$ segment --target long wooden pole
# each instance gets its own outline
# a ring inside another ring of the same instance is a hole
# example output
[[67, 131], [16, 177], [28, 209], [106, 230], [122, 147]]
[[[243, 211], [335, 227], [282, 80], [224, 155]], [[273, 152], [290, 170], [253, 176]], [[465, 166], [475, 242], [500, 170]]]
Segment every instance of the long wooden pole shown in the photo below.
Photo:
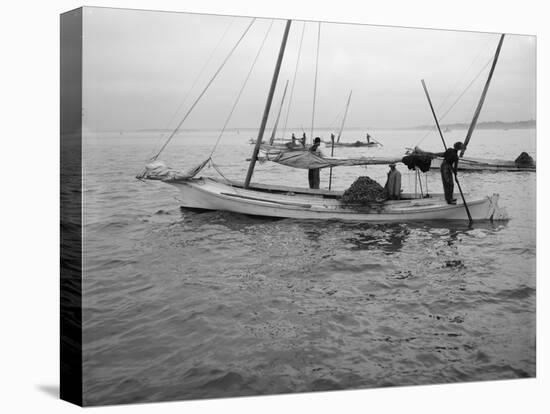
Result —
[[248, 188], [252, 177], [255, 165], [263, 138], [264, 133], [274, 94], [286, 45], [291, 24], [291, 20], [287, 20], [275, 68], [263, 116], [258, 135], [254, 148], [244, 184], [244, 188]]
[[338, 134], [337, 141], [335, 142], [339, 143], [343, 130], [349, 107], [352, 94], [352, 90], [351, 90], [349, 95], [348, 98], [344, 115], [342, 121], [341, 127]]
[[275, 140], [275, 136], [277, 131], [278, 125], [284, 102], [287, 90], [288, 84], [289, 81], [287, 79], [285, 86], [279, 110], [269, 142], [271, 146]]
[[429, 103], [430, 108], [436, 124], [438, 130], [445, 150], [447, 150], [447, 146], [443, 136], [442, 131], [440, 127], [438, 119], [436, 115], [425, 83], [424, 79], [422, 79], [421, 82], [426, 95]]
[[[439, 122], [432, 104], [431, 99], [424, 81], [423, 78], [421, 81], [432, 112], [438, 130], [444, 146], [445, 150], [447, 150], [447, 146], [440, 127]], [[457, 174], [451, 166], [451, 169], [453, 173], [455, 181], [456, 182], [465, 208], [469, 220], [470, 226], [473, 222], [473, 220], [466, 201], [458, 179]]]
[[460, 153], [460, 157], [463, 157], [468, 144], [470, 140], [477, 123], [478, 118], [480, 114], [489, 86], [497, 63], [498, 59], [505, 35], [506, 34], [502, 34], [499, 41], [493, 60], [491, 68], [479, 102], [468, 130], [466, 137], [464, 141], [464, 145]]
[[[344, 115], [342, 121], [341, 127], [338, 134], [337, 141], [338, 143], [342, 134], [346, 119], [348, 110], [349, 107], [352, 94], [352, 90], [350, 90], [350, 94], [349, 94], [348, 98]], [[331, 157], [333, 157], [334, 153], [334, 135], [331, 134]], [[329, 182], [329, 190], [331, 190], [332, 176], [332, 167], [330, 167]]]

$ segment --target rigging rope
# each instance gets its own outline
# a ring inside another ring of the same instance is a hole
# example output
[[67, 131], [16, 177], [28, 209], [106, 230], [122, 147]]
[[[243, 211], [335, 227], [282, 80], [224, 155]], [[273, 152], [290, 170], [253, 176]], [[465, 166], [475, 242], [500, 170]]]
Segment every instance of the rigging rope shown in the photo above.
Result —
[[345, 111], [345, 105], [329, 125], [327, 129], [330, 131], [334, 131], [335, 127], [337, 126], [336, 124], [340, 121], [342, 116]]
[[285, 138], [287, 127], [288, 120], [292, 102], [297, 74], [301, 53], [304, 35], [306, 22], [304, 20], [298, 52], [295, 68], [289, 100], [285, 121], [283, 132], [283, 139]]
[[201, 99], [222, 69], [225, 65], [249, 30], [255, 21], [256, 20], [254, 17], [250, 23], [231, 50], [213, 76], [200, 94], [193, 103], [183, 118], [164, 144], [159, 151], [155, 156], [151, 158], [151, 161], [155, 161], [178, 131], [181, 126]]
[[453, 86], [450, 91], [445, 97], [437, 109], [440, 110], [444, 107], [450, 97], [457, 91], [459, 86], [463, 81], [465, 79], [467, 79], [466, 76], [478, 61], [481, 56], [485, 53], [488, 45], [493, 42], [491, 37], [484, 45], [468, 67], [463, 73], [462, 78], [461, 76]]
[[262, 42], [254, 59], [251, 66], [249, 71], [241, 88], [236, 99], [226, 120], [220, 133], [210, 154], [210, 159], [215, 151], [221, 139], [236, 107], [251, 75], [257, 61], [264, 46], [270, 31], [273, 25], [274, 21], [271, 19], [271, 23], [267, 30]]
[[[216, 165], [212, 159], [210, 159], [210, 165], [227, 183], [231, 183], [232, 181], [227, 178]], [[235, 189], [233, 190], [238, 193], [240, 193]]]
[[[492, 56], [487, 62], [481, 69], [468, 85], [452, 104], [444, 113], [444, 114], [437, 119], [441, 122], [449, 113], [456, 105], [459, 101], [477, 80], [483, 72], [493, 60]], [[417, 142], [416, 146], [420, 145], [425, 138], [429, 135], [435, 131], [434, 127], [424, 134], [424, 136]]]
[[285, 86], [279, 109], [274, 126], [273, 125], [272, 133], [270, 137], [269, 144], [272, 145], [275, 139], [276, 133], [277, 133], [277, 129], [285, 98], [288, 86], [289, 81], [287, 79]]
[[[198, 73], [193, 82], [191, 88], [187, 92], [184, 98], [181, 102], [176, 110], [171, 117], [167, 125], [168, 128], [173, 122], [176, 116], [187, 101], [191, 93], [195, 88], [199, 80], [202, 76], [207, 67], [210, 63], [215, 54], [219, 48], [222, 42], [225, 38], [229, 30], [232, 26], [235, 20], [236, 19], [232, 19], [226, 28], [219, 40], [217, 44], [211, 53], [207, 60]], [[159, 143], [166, 134], [166, 132], [163, 132], [157, 141], [154, 147], [158, 146]], [[154, 151], [152, 149], [150, 156], [147, 158], [151, 158]]]
[[320, 40], [321, 22], [319, 22], [318, 25], [317, 48], [316, 60], [315, 73], [314, 90], [313, 101], [312, 118], [311, 131], [310, 142], [313, 143], [314, 120], [315, 116], [315, 105], [316, 101], [317, 83], [318, 70], [319, 50]]

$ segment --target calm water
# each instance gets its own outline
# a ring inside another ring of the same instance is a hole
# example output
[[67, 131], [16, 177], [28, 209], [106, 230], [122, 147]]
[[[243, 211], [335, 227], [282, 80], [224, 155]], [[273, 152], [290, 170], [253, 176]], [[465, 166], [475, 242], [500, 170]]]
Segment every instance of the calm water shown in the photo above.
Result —
[[[512, 219], [508, 223], [477, 224], [471, 229], [464, 224], [431, 223], [376, 225], [353, 223], [262, 219], [221, 212], [196, 213], [179, 209], [177, 189], [159, 182], [142, 183], [133, 178], [142, 168], [144, 159], [158, 146], [158, 135], [89, 134], [84, 141], [84, 360], [84, 403], [98, 404], [262, 394], [531, 377], [535, 375], [535, 173], [460, 173], [463, 189], [472, 195], [501, 194], [500, 204], [506, 207]], [[535, 155], [535, 130], [479, 131], [468, 150], [468, 155], [513, 159], [523, 150]], [[162, 158], [175, 167], [187, 168], [206, 158], [216, 137], [212, 132], [184, 133], [169, 146]], [[251, 149], [247, 142], [252, 133], [241, 131], [225, 137], [214, 159], [228, 178], [243, 179]], [[385, 144], [379, 149], [338, 149], [334, 155], [368, 154], [373, 155], [402, 154], [404, 146], [413, 146], [424, 133], [416, 131], [375, 131], [373, 135]], [[307, 172], [266, 163], [258, 165], [253, 180], [306, 187]], [[387, 166], [334, 169], [333, 189], [346, 189], [358, 175], [367, 175], [384, 183]], [[405, 191], [415, 191], [414, 175], [399, 164]], [[429, 175], [429, 192], [442, 192], [438, 170]], [[433, 135], [421, 145], [426, 149], [440, 151], [441, 145]], [[452, 131], [448, 136], [449, 144], [461, 138], [466, 131]], [[349, 130], [342, 139], [355, 140], [359, 136]], [[328, 171], [321, 172], [322, 186], [327, 186]], [[217, 176], [210, 168], [205, 175]]]

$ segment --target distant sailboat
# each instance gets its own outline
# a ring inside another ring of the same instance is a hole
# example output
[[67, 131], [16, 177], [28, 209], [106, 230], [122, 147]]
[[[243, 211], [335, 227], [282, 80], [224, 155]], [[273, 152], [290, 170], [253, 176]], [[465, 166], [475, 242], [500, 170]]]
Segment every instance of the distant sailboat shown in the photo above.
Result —
[[[366, 138], [365, 141], [358, 140], [354, 142], [334, 142], [334, 147], [366, 147], [370, 148], [379, 147], [383, 145], [381, 143], [377, 141], [372, 139], [368, 133]], [[325, 144], [329, 146], [332, 145], [331, 141], [326, 141], [325, 139]]]
[[352, 93], [352, 91], [350, 91], [346, 105], [341, 127], [336, 139], [335, 141], [333, 135], [330, 140], [325, 140], [324, 142], [327, 146], [340, 147], [377, 147], [382, 145], [379, 142], [373, 139], [370, 134], [367, 133], [366, 136], [365, 141], [358, 140], [354, 142], [339, 142], [342, 135], [345, 122], [350, 104]]

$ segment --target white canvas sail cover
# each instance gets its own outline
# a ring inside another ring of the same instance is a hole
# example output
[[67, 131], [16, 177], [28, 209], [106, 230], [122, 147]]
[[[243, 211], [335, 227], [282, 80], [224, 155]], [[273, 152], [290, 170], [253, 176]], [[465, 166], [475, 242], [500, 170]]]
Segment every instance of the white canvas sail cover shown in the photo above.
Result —
[[348, 158], [322, 157], [310, 151], [270, 151], [265, 154], [265, 159], [271, 161], [290, 167], [302, 169], [306, 169], [323, 168], [341, 166], [353, 166], [363, 165], [386, 164], [401, 162], [401, 157], [368, 157]]
[[210, 157], [196, 166], [185, 171], [180, 171], [167, 166], [163, 161], [155, 161], [146, 165], [145, 170], [138, 178], [143, 179], [160, 180], [164, 181], [169, 180], [183, 180], [192, 178], [202, 170], [210, 160]]

